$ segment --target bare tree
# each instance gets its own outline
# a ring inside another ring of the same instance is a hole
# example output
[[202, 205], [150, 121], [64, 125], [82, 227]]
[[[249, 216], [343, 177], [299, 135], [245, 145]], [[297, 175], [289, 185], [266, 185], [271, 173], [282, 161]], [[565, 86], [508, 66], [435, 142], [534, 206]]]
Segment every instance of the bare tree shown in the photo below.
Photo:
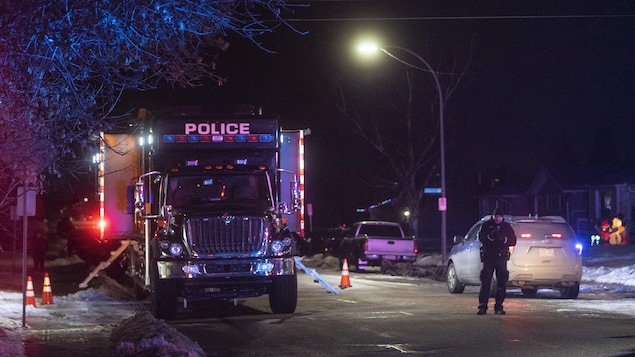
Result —
[[221, 85], [227, 80], [216, 74], [216, 59], [229, 45], [227, 38], [230, 32], [246, 37], [265, 50], [258, 38], [286, 24], [283, 17], [290, 9], [284, 0], [68, 0], [57, 1], [37, 0], [4, 0], [0, 4], [0, 150], [0, 214], [7, 209], [18, 185], [37, 183], [44, 173], [60, 177], [62, 161], [75, 158], [90, 145], [89, 138], [118, 123], [111, 115], [113, 108], [125, 90], [149, 90], [164, 82], [183, 87], [194, 87], [211, 80]]
[[[397, 187], [397, 200], [410, 211], [408, 222], [414, 233], [418, 234], [417, 219], [420, 214], [424, 197], [423, 189], [433, 182], [439, 171], [439, 104], [438, 91], [433, 82], [426, 82], [426, 88], [415, 87], [415, 80], [420, 80], [431, 73], [420, 73], [421, 68], [413, 66], [406, 73], [406, 91], [396, 89], [397, 85], [393, 83], [384, 86], [377, 84], [373, 87], [372, 94], [364, 93], [366, 105], [358, 101], [351, 103], [346, 99], [347, 95], [340, 85], [341, 102], [338, 107], [345, 117], [353, 126], [362, 139], [373, 147], [390, 170], [380, 171], [375, 170], [374, 174], [389, 186]], [[444, 107], [460, 82], [461, 76], [452, 73], [444, 73], [448, 78], [446, 87], [439, 88], [443, 94], [442, 104]], [[429, 103], [429, 107], [425, 109], [425, 103]]]

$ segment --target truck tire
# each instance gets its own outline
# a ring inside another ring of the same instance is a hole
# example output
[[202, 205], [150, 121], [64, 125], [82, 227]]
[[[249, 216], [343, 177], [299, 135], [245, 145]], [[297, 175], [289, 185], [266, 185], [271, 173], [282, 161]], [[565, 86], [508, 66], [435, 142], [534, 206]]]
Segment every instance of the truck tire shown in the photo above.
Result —
[[152, 289], [151, 296], [151, 314], [158, 319], [170, 320], [175, 318], [176, 316], [178, 304], [178, 291], [175, 282], [168, 280], [160, 280], [158, 274], [156, 262], [153, 262], [151, 268], [151, 285]]
[[297, 275], [285, 275], [283, 276], [274, 276], [271, 285], [269, 292], [269, 301], [271, 310], [275, 314], [292, 313], [295, 311], [297, 304]]

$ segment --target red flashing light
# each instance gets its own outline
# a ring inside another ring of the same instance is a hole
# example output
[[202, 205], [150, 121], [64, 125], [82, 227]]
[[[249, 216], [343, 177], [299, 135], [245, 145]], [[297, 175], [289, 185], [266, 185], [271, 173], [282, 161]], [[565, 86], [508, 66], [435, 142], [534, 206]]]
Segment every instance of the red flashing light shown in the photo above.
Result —
[[208, 165], [204, 166], [204, 169], [207, 170], [211, 170], [212, 168], [212, 166], [211, 165]]
[[217, 165], [213, 167], [217, 170], [219, 170], [223, 169], [223, 166], [221, 165]]
[[232, 165], [228, 165], [225, 167], [229, 170], [233, 170], [234, 168], [234, 166]]
[[232, 135], [226, 135], [223, 137], [223, 141], [228, 142], [233, 142], [235, 141], [235, 137]]
[[257, 135], [248, 135], [247, 138], [248, 142], [258, 142], [259, 140], [259, 136]]
[[550, 236], [552, 236], [552, 238], [556, 238], [558, 239], [562, 238], [562, 234], [558, 233], [554, 233]]
[[172, 168], [170, 171], [174, 173], [179, 171], [179, 169], [177, 168]]
[[521, 239], [522, 238], [528, 239], [531, 238], [531, 234], [529, 233], [522, 233], [521, 235]]
[[257, 168], [262, 171], [268, 170], [267, 169], [267, 167], [263, 165], [262, 165]]

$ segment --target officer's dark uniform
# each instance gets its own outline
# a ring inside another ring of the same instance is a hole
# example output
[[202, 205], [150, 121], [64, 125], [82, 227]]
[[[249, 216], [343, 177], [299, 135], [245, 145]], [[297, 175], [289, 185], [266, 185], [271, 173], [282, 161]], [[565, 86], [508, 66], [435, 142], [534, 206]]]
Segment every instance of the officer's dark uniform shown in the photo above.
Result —
[[506, 294], [506, 285], [509, 277], [509, 273], [507, 269], [507, 261], [509, 258], [509, 247], [516, 245], [516, 237], [513, 229], [510, 224], [506, 222], [500, 217], [500, 222], [496, 223], [496, 216], [502, 216], [502, 211], [498, 208], [492, 213], [492, 218], [483, 224], [479, 232], [479, 239], [482, 244], [481, 249], [481, 260], [484, 264], [480, 274], [481, 285], [479, 295], [478, 315], [486, 314], [490, 291], [491, 282], [494, 271], [496, 275], [497, 286], [495, 298], [495, 314], [505, 314], [503, 308], [503, 304]]

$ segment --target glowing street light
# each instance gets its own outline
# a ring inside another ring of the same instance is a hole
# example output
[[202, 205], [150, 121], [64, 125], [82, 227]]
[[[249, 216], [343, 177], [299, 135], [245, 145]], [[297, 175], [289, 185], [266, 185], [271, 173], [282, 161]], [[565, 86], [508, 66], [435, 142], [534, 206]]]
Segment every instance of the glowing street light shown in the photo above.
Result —
[[441, 213], [441, 237], [443, 261], [447, 260], [447, 220], [446, 211], [447, 207], [446, 200], [445, 156], [444, 123], [444, 101], [442, 88], [437, 74], [427, 61], [419, 55], [411, 50], [400, 46], [386, 46], [382, 47], [370, 42], [363, 42], [358, 47], [359, 52], [366, 55], [374, 54], [380, 51], [394, 59], [413, 68], [420, 69], [419, 67], [412, 65], [389, 52], [387, 48], [399, 50], [407, 53], [418, 59], [426, 68], [428, 73], [432, 75], [437, 92], [439, 103], [439, 121], [440, 151], [441, 190], [438, 202], [438, 208]]

